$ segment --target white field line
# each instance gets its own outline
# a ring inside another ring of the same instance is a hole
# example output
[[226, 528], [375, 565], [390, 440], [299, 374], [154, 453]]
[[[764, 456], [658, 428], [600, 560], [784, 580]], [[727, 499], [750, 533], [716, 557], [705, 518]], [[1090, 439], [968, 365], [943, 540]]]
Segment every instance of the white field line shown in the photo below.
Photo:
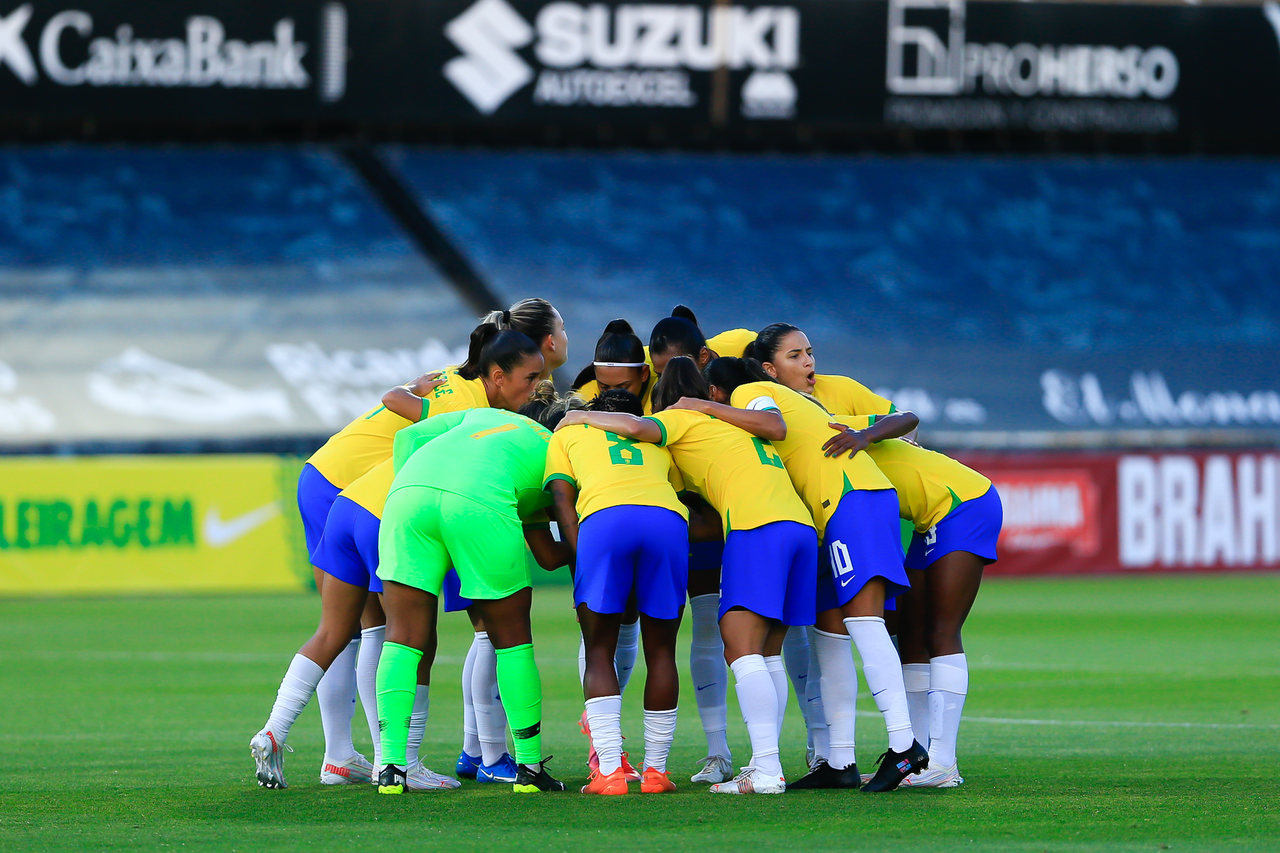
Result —
[[[1201, 722], [1071, 720], [1014, 718], [976, 717], [967, 715], [962, 718], [962, 723], [969, 724], [1055, 726], [1078, 727], [1200, 729], [1231, 730], [1262, 730], [1269, 731], [1280, 730], [1280, 724], [1221, 723]], [[859, 711], [857, 716], [882, 719], [878, 712]]]

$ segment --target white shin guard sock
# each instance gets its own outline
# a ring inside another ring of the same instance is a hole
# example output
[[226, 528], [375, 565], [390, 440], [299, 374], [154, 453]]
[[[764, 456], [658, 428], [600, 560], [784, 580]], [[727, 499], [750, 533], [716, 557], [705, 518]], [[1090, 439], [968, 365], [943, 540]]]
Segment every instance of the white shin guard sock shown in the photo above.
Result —
[[968, 687], [967, 657], [961, 653], [931, 658], [930, 665], [930, 686], [928, 695], [931, 721], [929, 749], [932, 763], [936, 760], [938, 767], [945, 767], [956, 763], [956, 745], [961, 718]]
[[286, 741], [290, 728], [315, 692], [317, 686], [324, 674], [324, 670], [313, 661], [300, 654], [295, 654], [281, 683], [269, 717], [263, 728], [272, 732], [278, 745]]
[[863, 662], [864, 677], [882, 715], [887, 729], [890, 749], [896, 752], [908, 751], [914, 739], [907, 704], [900, 660], [886, 630], [884, 619], [880, 617], [851, 617], [843, 620]]
[[411, 768], [418, 762], [420, 747], [425, 733], [429, 712], [429, 685], [418, 684], [416, 688], [414, 705], [411, 713], [406, 750], [407, 766]]
[[806, 692], [803, 698], [804, 717], [808, 734], [807, 740], [814, 757], [825, 759], [829, 754], [829, 735], [821, 686], [821, 665], [815, 645], [816, 628], [811, 626], [806, 629], [808, 636], [808, 668], [806, 682]]
[[731, 754], [727, 741], [727, 695], [728, 681], [724, 659], [724, 648], [718, 625], [719, 595], [709, 594], [690, 598], [692, 637], [690, 649], [690, 671], [695, 689], [695, 698], [706, 739], [709, 755], [718, 755], [731, 761]]
[[785, 666], [785, 670], [795, 694], [797, 702], [806, 724], [807, 736], [807, 748], [814, 748], [811, 726], [808, 725], [809, 709], [807, 703], [810, 655], [808, 631], [805, 626], [792, 626], [787, 629], [782, 648], [782, 656]]
[[634, 670], [638, 654], [639, 636], [639, 620], [633, 623], [624, 623], [620, 625], [617, 645], [615, 651], [615, 669], [619, 686], [619, 695], [624, 693]]
[[856, 762], [855, 738], [856, 720], [857, 677], [848, 635], [830, 633], [815, 629], [811, 641], [819, 662], [821, 686], [829, 740], [828, 762], [833, 768], [842, 769]]
[[762, 655], [744, 655], [731, 663], [730, 667], [734, 673], [736, 690], [752, 748], [751, 765], [763, 773], [770, 775], [782, 775], [777, 734], [777, 694]]
[[499, 698], [497, 680], [496, 653], [486, 632], [477, 632], [476, 637], [477, 653], [473, 666], [472, 695], [483, 762], [488, 766], [497, 763], [507, 751], [507, 719]]
[[912, 730], [923, 744], [930, 735], [929, 676], [929, 663], [910, 663], [902, 665], [903, 678]]
[[376, 680], [377, 668], [385, 638], [385, 625], [368, 628], [361, 631], [361, 638], [356, 667], [356, 676], [357, 690], [366, 718], [375, 755], [370, 757], [375, 759], [380, 743], [380, 732], [378, 724], [376, 694]]
[[463, 752], [474, 758], [481, 755], [481, 746], [479, 738], [474, 703], [472, 681], [474, 673], [474, 665], [478, 649], [477, 639], [474, 635], [464, 662], [461, 681], [463, 708]]
[[790, 690], [784, 663], [780, 655], [764, 657], [765, 666], [773, 682], [778, 705], [777, 725], [779, 741], [780, 741], [785, 718], [785, 712]]
[[337, 656], [316, 687], [317, 703], [319, 707], [325, 743], [325, 758], [339, 764], [355, 756], [351, 729], [357, 695], [356, 670], [360, 640], [353, 638]]
[[622, 737], [620, 720], [621, 710], [621, 695], [604, 696], [586, 700], [585, 708], [592, 741], [599, 759], [599, 770], [602, 775], [607, 775], [616, 771], [621, 767]]
[[674, 708], [667, 710], [644, 710], [644, 734], [645, 750], [643, 768], [655, 768], [658, 772], [665, 772], [669, 752], [674, 740], [678, 709]]

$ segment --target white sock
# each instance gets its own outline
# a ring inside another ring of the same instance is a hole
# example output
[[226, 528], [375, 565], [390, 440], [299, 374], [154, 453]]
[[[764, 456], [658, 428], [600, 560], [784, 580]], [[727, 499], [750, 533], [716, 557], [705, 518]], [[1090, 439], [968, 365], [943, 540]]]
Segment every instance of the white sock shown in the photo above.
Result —
[[589, 699], [584, 703], [592, 741], [599, 759], [600, 774], [607, 775], [616, 771], [621, 767], [622, 737], [620, 720], [621, 712], [621, 695], [614, 695]]
[[935, 758], [938, 767], [946, 767], [956, 763], [956, 745], [961, 718], [968, 687], [968, 672], [966, 655], [961, 653], [931, 658], [929, 666], [930, 674], [929, 704], [931, 728], [929, 734], [930, 765], [934, 765]]
[[814, 629], [811, 645], [818, 659], [825, 716], [829, 738], [828, 762], [833, 768], [842, 769], [856, 762], [855, 745], [857, 678], [848, 636]]
[[463, 724], [463, 752], [474, 758], [481, 755], [481, 748], [473, 699], [472, 681], [477, 650], [477, 640], [473, 636], [473, 641], [469, 648], [463, 667], [461, 680], [464, 719]]
[[356, 666], [356, 676], [357, 690], [365, 715], [375, 753], [375, 757], [380, 744], [380, 732], [378, 724], [376, 701], [376, 674], [382, 648], [385, 638], [385, 625], [362, 630], [359, 650]]
[[619, 694], [624, 693], [634, 670], [638, 654], [639, 620], [631, 624], [624, 623], [620, 625], [617, 645], [615, 651], [615, 668], [619, 685]]
[[407, 767], [413, 767], [419, 758], [420, 747], [423, 740], [428, 719], [429, 705], [429, 685], [417, 684], [414, 703], [410, 719], [406, 749]]
[[327, 760], [340, 763], [352, 758], [356, 753], [352, 739], [351, 729], [357, 696], [356, 669], [360, 641], [353, 638], [334, 660], [316, 687], [316, 696], [320, 714], [325, 743], [324, 755]]
[[828, 758], [830, 747], [829, 734], [821, 685], [821, 665], [815, 645], [815, 627], [810, 626], [806, 629], [809, 636], [808, 653], [809, 658], [806, 682], [805, 709], [804, 715], [808, 734], [808, 743], [816, 758]]
[[777, 721], [778, 736], [780, 741], [784, 722], [787, 703], [789, 696], [789, 686], [784, 664], [781, 656], [765, 656], [763, 659], [773, 683], [777, 700], [777, 708], [778, 712]]
[[785, 635], [782, 648], [782, 655], [785, 665], [785, 671], [791, 682], [799, 708], [805, 721], [807, 733], [806, 745], [808, 749], [814, 749], [812, 730], [808, 723], [809, 709], [806, 701], [808, 688], [810, 652], [807, 628], [803, 626], [790, 626]]
[[927, 738], [930, 732], [930, 707], [929, 702], [930, 666], [926, 663], [908, 663], [902, 665], [903, 678], [912, 730]]
[[762, 655], [743, 655], [730, 664], [736, 683], [736, 690], [752, 748], [751, 765], [767, 775], [782, 775], [782, 768], [780, 763], [777, 730], [777, 692]]
[[868, 686], [885, 721], [890, 749], [897, 753], [910, 749], [914, 739], [907, 704], [900, 660], [886, 630], [884, 619], [880, 617], [852, 617], [843, 620], [863, 662], [863, 672]]
[[585, 686], [586, 656], [585, 637], [579, 632], [578, 666], [580, 686]]
[[490, 765], [497, 763], [507, 751], [507, 719], [499, 698], [496, 669], [496, 654], [486, 632], [476, 632], [477, 655], [473, 664], [472, 694], [483, 764]]
[[290, 729], [315, 691], [325, 671], [313, 661], [300, 654], [295, 654], [281, 683], [269, 717], [263, 728], [272, 732], [278, 745], [286, 741]]
[[678, 707], [667, 710], [644, 710], [644, 734], [645, 750], [643, 768], [653, 768], [660, 772], [665, 772], [669, 752], [674, 740]]
[[690, 670], [695, 689], [695, 697], [708, 748], [708, 755], [719, 756], [731, 761], [731, 753], [727, 740], [727, 680], [724, 659], [724, 648], [718, 625], [719, 597], [716, 593], [692, 597], [690, 601], [692, 636], [690, 651]]

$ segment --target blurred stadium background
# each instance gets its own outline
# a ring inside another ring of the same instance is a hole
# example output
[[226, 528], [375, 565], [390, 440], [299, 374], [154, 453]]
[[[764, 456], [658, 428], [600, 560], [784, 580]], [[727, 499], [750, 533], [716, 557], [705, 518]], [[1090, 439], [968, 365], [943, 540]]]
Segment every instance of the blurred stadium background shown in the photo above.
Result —
[[1000, 575], [1275, 571], [1280, 555], [1280, 3], [1059, 3], [947, 0], [592, 0], [363, 0], [0, 2], [0, 503], [0, 597], [303, 589], [310, 580], [291, 491], [301, 459], [391, 385], [456, 360], [477, 314], [529, 295], [545, 296], [562, 310], [572, 342], [567, 373], [585, 364], [606, 321], [626, 316], [642, 335], [677, 302], [693, 307], [707, 333], [786, 320], [810, 333], [822, 372], [847, 373], [922, 416], [921, 440], [989, 473], [1006, 499]]

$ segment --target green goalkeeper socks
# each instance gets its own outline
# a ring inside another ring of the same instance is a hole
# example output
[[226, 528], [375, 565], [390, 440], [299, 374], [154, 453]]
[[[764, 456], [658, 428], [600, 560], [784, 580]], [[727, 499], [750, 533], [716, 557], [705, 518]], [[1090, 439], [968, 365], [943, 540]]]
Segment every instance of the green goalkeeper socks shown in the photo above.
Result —
[[514, 647], [496, 650], [497, 664], [497, 678], [499, 690], [513, 736], [516, 761], [521, 764], [536, 765], [542, 760], [540, 739], [542, 695], [539, 673], [536, 667], [532, 644], [524, 644]]
[[397, 643], [385, 642], [383, 647], [377, 671], [376, 683], [378, 720], [381, 733], [380, 759], [382, 763], [405, 767], [407, 742], [417, 687], [417, 671], [423, 652]]

